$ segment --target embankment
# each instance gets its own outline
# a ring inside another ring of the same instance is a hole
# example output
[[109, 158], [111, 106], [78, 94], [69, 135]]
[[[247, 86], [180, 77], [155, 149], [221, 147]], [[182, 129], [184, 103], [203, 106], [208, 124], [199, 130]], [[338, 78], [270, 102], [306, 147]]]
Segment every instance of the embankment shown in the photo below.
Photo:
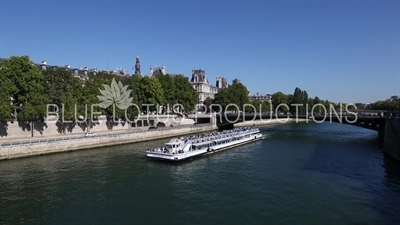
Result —
[[390, 118], [392, 119], [387, 118], [385, 124], [384, 146], [384, 152], [385, 152], [399, 161], [400, 161], [400, 118]]
[[114, 135], [102, 136], [87, 138], [83, 138], [71, 140], [66, 140], [51, 142], [44, 142], [28, 145], [22, 145], [2, 146], [0, 149], [0, 160], [19, 158], [26, 157], [70, 151], [80, 150], [108, 146], [132, 143], [165, 138], [196, 133], [209, 132], [217, 129], [216, 125], [203, 125], [199, 126], [189, 126], [179, 127], [172, 129], [164, 129], [152, 131], [146, 131], [115, 134]]
[[[8, 140], [34, 137], [35, 138], [45, 137], [62, 136], [66, 134], [71, 135], [83, 134], [89, 131], [95, 133], [115, 131], [128, 131], [133, 128], [137, 128], [155, 126], [159, 123], [161, 123], [165, 126], [191, 125], [195, 124], [193, 119], [182, 118], [172, 115], [144, 115], [136, 119], [134, 123], [119, 120], [117, 121], [107, 120], [106, 116], [101, 116], [89, 124], [82, 122], [72, 122], [63, 124], [54, 118], [49, 118], [48, 120], [36, 122], [32, 124], [25, 122], [18, 121], [10, 122], [0, 122], [0, 140]], [[91, 129], [88, 129], [89, 125]]]

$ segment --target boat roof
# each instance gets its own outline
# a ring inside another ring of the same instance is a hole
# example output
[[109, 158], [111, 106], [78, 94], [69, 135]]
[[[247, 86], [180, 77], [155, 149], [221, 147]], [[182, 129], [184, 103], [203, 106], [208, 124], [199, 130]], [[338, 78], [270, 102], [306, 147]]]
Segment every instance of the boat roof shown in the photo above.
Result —
[[[215, 139], [211, 141], [207, 141], [198, 143], [193, 143], [193, 145], [201, 145], [214, 142], [215, 141], [222, 141], [232, 139], [234, 137], [242, 136], [253, 133], [258, 133], [260, 129], [256, 128], [255, 127], [253, 131], [247, 130], [247, 132], [243, 134], [236, 134], [236, 132], [240, 132], [239, 131], [235, 131], [235, 134], [232, 135], [234, 136], [227, 137], [225, 138]], [[176, 138], [172, 139], [165, 145], [171, 145], [175, 144], [184, 143], [184, 141], [180, 139]]]
[[183, 143], [184, 141], [177, 138], [173, 138], [175, 139], [171, 139], [167, 144], [174, 144], [179, 143]]
[[164, 143], [167, 145], [176, 145], [184, 142], [182, 141], [178, 142], [172, 142]]
[[212, 143], [212, 141], [204, 141], [206, 142], [194, 143], [193, 146], [198, 146]]

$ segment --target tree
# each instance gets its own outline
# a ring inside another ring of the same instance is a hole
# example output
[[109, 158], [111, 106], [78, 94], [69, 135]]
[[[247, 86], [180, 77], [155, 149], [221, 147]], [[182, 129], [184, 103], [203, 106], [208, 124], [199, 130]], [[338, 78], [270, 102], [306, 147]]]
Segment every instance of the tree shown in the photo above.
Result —
[[256, 112], [260, 113], [261, 110], [262, 112], [262, 104], [263, 102], [257, 99], [258, 100], [254, 100], [252, 103], [253, 107], [254, 106], [256, 110]]
[[[278, 106], [281, 104], [289, 105], [288, 104], [288, 100], [287, 95], [281, 92], [277, 92], [272, 95], [272, 102], [273, 108], [276, 112]], [[284, 105], [283, 107], [279, 107], [279, 109], [277, 110], [285, 112], [287, 111], [287, 109]]]
[[[324, 106], [324, 101], [320, 100], [316, 95], [313, 100], [312, 99], [314, 109], [313, 112], [315, 114], [320, 114], [325, 113]], [[310, 112], [312, 109], [313, 108], [310, 108]], [[327, 110], [326, 112], [328, 112]], [[328, 108], [327, 109], [328, 111]]]
[[272, 110], [272, 106], [269, 102], [265, 101], [263, 103], [262, 101], [261, 108], [261, 113], [270, 113]]
[[216, 93], [213, 100], [213, 104], [218, 105], [222, 108], [216, 107], [218, 106], [213, 106], [212, 110], [219, 112], [221, 109], [223, 113], [225, 111], [227, 106], [231, 103], [230, 101], [230, 97], [227, 89], [230, 87], [223, 89], [221, 89], [219, 90], [217, 94]]
[[13, 112], [13, 108], [11, 104], [12, 102], [11, 93], [10, 93], [13, 88], [13, 84], [11, 83], [11, 79], [8, 78], [1, 67], [3, 66], [1, 64], [0, 67], [0, 116], [0, 121], [4, 122], [10, 119], [11, 119], [11, 115]]
[[167, 112], [167, 111], [169, 108], [170, 107], [177, 103], [176, 100], [176, 95], [179, 90], [176, 88], [174, 76], [169, 74], [163, 74], [161, 73], [155, 76], [159, 81], [163, 90], [164, 94], [164, 98], [163, 113]]
[[211, 112], [211, 108], [210, 107], [213, 102], [213, 100], [209, 97], [208, 97], [204, 100], [203, 104], [205, 105], [207, 112]]
[[366, 109], [366, 105], [363, 103], [357, 103], [353, 104], [355, 105], [357, 109]]
[[[217, 104], [221, 106], [223, 111], [239, 110], [237, 108], [238, 106], [240, 112], [243, 108], [244, 104], [248, 104], [250, 102], [249, 99], [249, 92], [246, 87], [242, 84], [241, 83], [237, 83], [232, 85], [227, 88], [221, 89], [214, 97], [213, 104]], [[227, 106], [231, 104], [232, 105], [236, 105], [237, 107], [232, 107], [231, 109], [227, 109]], [[216, 106], [213, 110], [219, 111], [220, 110]]]
[[[258, 100], [254, 100], [251, 104], [255, 107], [256, 111], [256, 112], [261, 113], [270, 113], [271, 109], [270, 110], [271, 105], [270, 104], [268, 101], [263, 101], [256, 99]], [[253, 109], [249, 110], [251, 111], [255, 110]]]
[[[27, 56], [16, 57], [18, 56], [11, 56], [8, 60], [4, 60], [1, 65], [0, 76], [5, 87], [8, 91], [7, 95], [9, 95], [13, 100], [13, 104], [17, 113], [17, 119], [20, 121], [31, 122], [32, 136], [33, 134], [33, 122], [44, 119], [44, 117], [46, 110], [46, 106], [48, 102], [48, 97], [44, 91], [44, 79], [43, 74], [39, 70]], [[7, 96], [2, 97], [7, 99]]]
[[[54, 70], [47, 70], [43, 72], [45, 83], [44, 81], [45, 92], [49, 97], [49, 103], [55, 104], [59, 106], [63, 103], [69, 102], [66, 96], [70, 96], [74, 91], [75, 86], [80, 83], [79, 78], [74, 77], [69, 71], [61, 68]], [[63, 102], [60, 100], [63, 99]]]
[[243, 84], [239, 83], [235, 83], [227, 88], [231, 102], [229, 103], [234, 104], [236, 104], [239, 108], [243, 108], [244, 104], [248, 104], [249, 102], [249, 92], [245, 86]]
[[[293, 114], [299, 113], [297, 114], [301, 115], [305, 115], [307, 113], [306, 110], [306, 105], [310, 104], [307, 92], [300, 89], [301, 88], [296, 87], [294, 91], [293, 97], [290, 108], [290, 112]], [[301, 104], [299, 105], [295, 105], [293, 104]]]
[[163, 90], [161, 87], [160, 81], [156, 78], [152, 77], [151, 78], [146, 76], [144, 77], [132, 76], [133, 82], [129, 83], [134, 86], [133, 93], [137, 97], [136, 99], [139, 104], [142, 105], [141, 109], [146, 109], [147, 111], [147, 106], [144, 104], [150, 104], [153, 106], [149, 106], [149, 110], [153, 111], [156, 110], [157, 105], [163, 105], [164, 101], [164, 95]]
[[189, 112], [193, 110], [198, 102], [199, 95], [198, 94], [189, 81], [188, 78], [182, 75], [176, 75], [172, 78], [174, 78], [174, 82], [176, 86], [175, 99], [175, 100], [177, 104], [181, 104], [183, 107], [185, 112]]
[[386, 100], [384, 101], [379, 101], [375, 102], [370, 105], [370, 109], [375, 110], [399, 110], [400, 106], [400, 102], [398, 101], [390, 100]]
[[[0, 120], [1, 122], [5, 122], [13, 117], [10, 116], [13, 114], [11, 103], [11, 98], [9, 92], [5, 86], [4, 84], [0, 84]], [[0, 81], [2, 81], [1, 79]]]

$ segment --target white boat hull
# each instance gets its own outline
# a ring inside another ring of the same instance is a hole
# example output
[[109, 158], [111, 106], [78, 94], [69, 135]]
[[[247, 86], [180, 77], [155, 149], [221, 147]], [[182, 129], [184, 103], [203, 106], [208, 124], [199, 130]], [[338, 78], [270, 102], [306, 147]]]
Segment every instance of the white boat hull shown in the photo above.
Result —
[[170, 154], [155, 152], [147, 152], [146, 156], [149, 158], [160, 159], [158, 160], [175, 161], [180, 161], [191, 158], [204, 155], [211, 154], [231, 148], [249, 143], [263, 139], [263, 137], [261, 133], [257, 133], [250, 135], [250, 137], [244, 138], [240, 140], [237, 140], [222, 144], [210, 147], [211, 148], [198, 149], [200, 150], [186, 152], [179, 154]]

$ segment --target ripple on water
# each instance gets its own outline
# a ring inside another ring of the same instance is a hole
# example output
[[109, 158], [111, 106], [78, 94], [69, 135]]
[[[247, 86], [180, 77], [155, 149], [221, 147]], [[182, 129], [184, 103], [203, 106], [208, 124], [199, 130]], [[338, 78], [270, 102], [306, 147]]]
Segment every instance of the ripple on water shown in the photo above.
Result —
[[337, 124], [293, 124], [271, 127], [261, 128], [266, 138], [261, 141], [242, 146], [213, 155], [182, 163], [175, 164], [161, 163], [147, 160], [142, 156], [145, 149], [161, 146], [165, 140], [84, 151], [0, 162], [0, 217], [3, 223], [11, 224], [22, 223], [47, 224], [63, 223], [136, 224], [396, 224], [400, 222], [399, 210], [400, 194], [400, 171], [398, 163], [394, 163], [382, 154], [381, 148], [376, 141], [376, 134], [368, 130]]

